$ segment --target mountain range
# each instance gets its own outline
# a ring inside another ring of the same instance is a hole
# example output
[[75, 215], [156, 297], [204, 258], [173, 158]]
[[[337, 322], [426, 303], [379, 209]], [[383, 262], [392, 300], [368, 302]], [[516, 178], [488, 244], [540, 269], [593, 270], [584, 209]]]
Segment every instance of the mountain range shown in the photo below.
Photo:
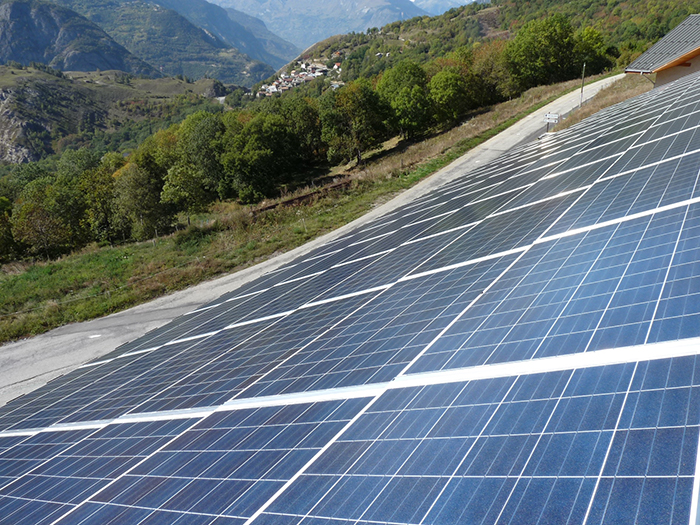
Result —
[[419, 16], [427, 16], [428, 13], [409, 0], [336, 0], [332, 1], [306, 0], [211, 0], [222, 7], [236, 9], [264, 21], [271, 31], [300, 47], [305, 48], [332, 35], [353, 32], [363, 32], [372, 27], [380, 27], [387, 23]]
[[211, 77], [230, 83], [250, 85], [274, 73], [274, 68], [260, 60], [254, 59], [220, 38], [210, 30], [197, 26], [181, 14], [165, 5], [138, 0], [54, 0], [55, 2], [84, 16], [99, 26], [115, 40], [132, 53], [168, 75], [182, 75], [193, 78]]
[[202, 0], [54, 0], [50, 3], [42, 0], [0, 0], [0, 59], [6, 63], [11, 60], [26, 64], [33, 61], [46, 64], [61, 70], [119, 69], [133, 74], [155, 76], [162, 74], [173, 76], [180, 75], [195, 79], [205, 77], [216, 78], [224, 82], [250, 86], [267, 77], [299, 55], [301, 49], [334, 34], [358, 32], [393, 21], [427, 15], [418, 2], [450, 2], [454, 0], [354, 0], [336, 0], [325, 2], [305, 0], [214, 0], [217, 4]]
[[0, 62], [5, 63], [12, 61], [27, 64], [31, 62], [43, 63], [60, 70], [92, 71], [99, 69], [116, 69], [137, 75], [159, 76], [158, 72], [150, 65], [133, 55], [95, 24], [72, 11], [57, 5], [29, 0], [10, 0], [0, 4]]

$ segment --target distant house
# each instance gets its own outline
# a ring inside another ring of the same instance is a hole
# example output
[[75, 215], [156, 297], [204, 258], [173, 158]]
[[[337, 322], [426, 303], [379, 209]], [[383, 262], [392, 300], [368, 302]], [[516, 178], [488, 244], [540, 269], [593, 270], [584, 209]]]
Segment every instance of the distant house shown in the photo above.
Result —
[[689, 74], [700, 70], [700, 14], [695, 14], [690, 16], [627, 67], [624, 72], [634, 74], [647, 74], [656, 73], [656, 79], [655, 86], [660, 86]]

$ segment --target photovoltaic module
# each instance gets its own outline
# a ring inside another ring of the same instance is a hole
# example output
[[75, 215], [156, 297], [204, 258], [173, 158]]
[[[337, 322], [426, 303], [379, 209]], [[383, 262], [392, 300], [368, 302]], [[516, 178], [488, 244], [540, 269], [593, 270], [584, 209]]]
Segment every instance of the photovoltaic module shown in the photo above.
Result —
[[0, 408], [0, 524], [342, 525], [347, 524], [659, 524], [698, 523], [700, 387], [700, 76], [692, 75], [605, 110], [572, 127], [520, 147], [250, 283]]

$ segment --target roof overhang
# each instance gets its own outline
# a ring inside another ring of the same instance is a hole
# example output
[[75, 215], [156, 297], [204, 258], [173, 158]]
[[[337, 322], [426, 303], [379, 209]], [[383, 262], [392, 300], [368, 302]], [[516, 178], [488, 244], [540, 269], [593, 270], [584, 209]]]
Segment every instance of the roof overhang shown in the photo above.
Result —
[[679, 66], [692, 59], [700, 55], [700, 46], [692, 50], [669, 62], [668, 63], [657, 68], [652, 72], [656, 73], [674, 67]]

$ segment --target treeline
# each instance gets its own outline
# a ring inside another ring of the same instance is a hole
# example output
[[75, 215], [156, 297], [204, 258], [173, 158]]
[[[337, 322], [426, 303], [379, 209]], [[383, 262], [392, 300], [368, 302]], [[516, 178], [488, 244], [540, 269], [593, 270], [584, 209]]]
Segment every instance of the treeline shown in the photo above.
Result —
[[311, 167], [328, 162], [363, 161], [363, 154], [396, 134], [409, 139], [452, 126], [470, 112], [511, 97], [530, 87], [577, 77], [584, 60], [590, 73], [597, 73], [613, 64], [600, 34], [587, 28], [575, 34], [566, 17], [555, 16], [526, 25], [511, 42], [494, 41], [458, 49], [422, 66], [410, 60], [401, 61], [375, 79], [357, 79], [338, 89], [319, 90], [317, 98], [298, 91], [260, 101], [243, 109], [215, 113], [200, 111], [144, 140], [127, 158], [117, 153], [100, 154], [94, 149], [67, 150], [54, 167], [43, 164], [20, 165], [0, 180], [0, 259], [7, 260], [24, 256], [54, 257], [91, 242], [108, 243], [148, 239], [171, 231], [178, 218], [184, 222], [192, 214], [201, 212], [217, 199], [237, 199], [248, 204], [279, 193], [282, 188], [305, 183]]

